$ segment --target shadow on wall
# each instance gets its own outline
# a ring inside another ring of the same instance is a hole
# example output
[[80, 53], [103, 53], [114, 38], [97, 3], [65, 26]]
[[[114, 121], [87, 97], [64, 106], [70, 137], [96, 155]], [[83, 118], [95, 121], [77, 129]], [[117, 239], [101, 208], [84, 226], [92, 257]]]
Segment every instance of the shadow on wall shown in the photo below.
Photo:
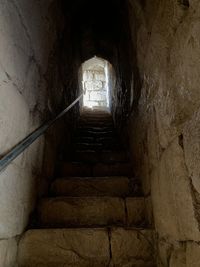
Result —
[[114, 73], [112, 65], [106, 60], [96, 56], [86, 61], [81, 65], [80, 72], [80, 84], [81, 90], [84, 94], [82, 105], [83, 109], [84, 107], [92, 109], [110, 110], [112, 104], [111, 101], [114, 81], [114, 77], [113, 73]]

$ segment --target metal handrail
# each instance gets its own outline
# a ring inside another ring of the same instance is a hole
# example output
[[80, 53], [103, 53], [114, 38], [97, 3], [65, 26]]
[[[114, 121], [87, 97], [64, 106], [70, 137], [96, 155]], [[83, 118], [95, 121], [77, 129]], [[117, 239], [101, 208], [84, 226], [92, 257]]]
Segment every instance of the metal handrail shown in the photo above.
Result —
[[0, 173], [15, 159], [25, 150], [36, 140], [42, 135], [46, 132], [46, 130], [51, 126], [58, 120], [66, 114], [76, 103], [80, 101], [80, 100], [83, 96], [83, 94], [81, 94], [76, 100], [65, 109], [58, 115], [55, 118], [48, 121], [41, 126], [25, 138], [18, 144], [0, 160]]

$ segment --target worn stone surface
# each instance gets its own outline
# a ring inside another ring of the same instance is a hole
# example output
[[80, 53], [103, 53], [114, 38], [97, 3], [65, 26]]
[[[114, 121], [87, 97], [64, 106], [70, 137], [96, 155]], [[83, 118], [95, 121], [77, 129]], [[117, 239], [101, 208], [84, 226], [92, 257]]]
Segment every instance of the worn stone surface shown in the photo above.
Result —
[[161, 161], [156, 172], [152, 174], [152, 198], [155, 220], [155, 224], [157, 229], [162, 236], [167, 236], [172, 239], [179, 240], [194, 240], [198, 241], [200, 237], [199, 232], [199, 228], [198, 221], [195, 215], [195, 206], [194, 208], [191, 192], [190, 182], [184, 160], [183, 151], [177, 140], [176, 139], [164, 153]]
[[145, 203], [145, 199], [143, 198], [126, 198], [126, 202], [127, 214], [127, 222], [129, 226], [131, 225], [133, 226], [144, 225], [146, 224]]
[[189, 175], [195, 190], [199, 193], [200, 193], [200, 179], [199, 181], [200, 175], [199, 165], [200, 163], [200, 145], [199, 141], [200, 131], [200, 109], [199, 109], [184, 126], [183, 136], [183, 140], [184, 152], [185, 160]]
[[71, 157], [75, 160], [88, 163], [99, 163], [97, 162], [109, 163], [126, 162], [127, 160], [127, 154], [125, 151], [115, 152], [116, 151], [110, 152], [105, 151], [100, 152], [92, 151], [86, 151], [82, 150], [84, 151], [76, 151]]
[[191, 242], [187, 242], [186, 247], [186, 266], [188, 267], [190, 266], [194, 267], [198, 267], [200, 263], [200, 247], [199, 243]]
[[103, 229], [72, 229], [54, 230], [31, 230], [25, 233], [24, 237], [21, 240], [19, 246], [19, 253], [18, 262], [20, 267], [32, 267], [36, 266], [41, 267], [55, 267], [60, 266], [83, 267], [94, 266], [101, 267], [108, 266], [110, 258], [109, 247], [109, 241], [107, 231]]
[[186, 265], [186, 259], [185, 248], [184, 243], [181, 247], [181, 244], [178, 248], [174, 248], [174, 249], [171, 254], [170, 259], [169, 265], [170, 267], [174, 267], [179, 266], [179, 267], [194, 266], [192, 265]]
[[150, 197], [146, 197], [145, 200], [145, 209], [146, 221], [147, 225], [154, 228], [154, 223], [153, 208], [151, 195]]
[[153, 250], [153, 232], [149, 230], [127, 230], [120, 228], [115, 228], [117, 229], [112, 229], [111, 234], [111, 242], [112, 258], [114, 266], [119, 267], [128, 266], [147, 267], [152, 267], [156, 266], [154, 259]]
[[63, 226], [61, 227], [72, 226], [81, 226], [98, 225], [96, 226], [118, 224], [123, 225], [125, 222], [125, 208], [123, 199], [118, 198], [106, 197], [82, 197], [84, 198], [76, 197], [69, 197], [65, 198], [59, 198], [45, 199], [40, 203], [39, 208], [39, 216], [40, 224], [47, 227], [56, 227]]
[[131, 192], [129, 179], [125, 177], [99, 177], [86, 178], [88, 177], [81, 178], [75, 177], [73, 178], [58, 179], [52, 184], [51, 189], [51, 193], [56, 196], [75, 196], [73, 197], [80, 196], [117, 196], [121, 197], [129, 195]]
[[169, 242], [166, 241], [169, 241], [163, 238], [158, 240], [157, 241], [157, 266], [160, 267], [168, 267], [169, 265], [169, 261], [172, 254], [173, 249], [173, 245]]
[[[25, 228], [28, 222], [28, 217], [34, 205], [34, 198], [35, 194], [34, 190], [35, 184], [34, 179], [31, 175], [30, 169], [26, 166], [23, 166], [23, 155], [16, 160], [15, 164], [10, 165], [1, 175], [0, 184], [1, 205], [0, 206], [0, 236], [4, 239], [12, 237], [21, 234]], [[13, 178], [13, 173], [15, 174]]]
[[[131, 147], [134, 170], [137, 176], [141, 178], [145, 195], [152, 198], [154, 219], [159, 238], [159, 243], [165, 244], [167, 248], [162, 257], [166, 267], [169, 263], [170, 253], [172, 254], [171, 261], [171, 266], [192, 266], [196, 264], [188, 261], [185, 250], [181, 251], [174, 247], [175, 242], [199, 241], [199, 205], [200, 201], [199, 166], [200, 153], [199, 144], [199, 74], [200, 67], [199, 60], [199, 19], [200, 5], [198, 1], [139, 1], [129, 0], [130, 21], [132, 32], [132, 39], [134, 44], [139, 73], [133, 70], [134, 74], [141, 80], [141, 88], [137, 101], [138, 105], [130, 120], [128, 130], [131, 142]], [[197, 256], [194, 247], [192, 247], [193, 254]]]
[[[5, 153], [18, 143], [33, 130], [39, 126], [44, 118], [44, 114], [47, 107], [46, 96], [46, 81], [43, 76], [47, 69], [48, 58], [56, 37], [53, 33], [48, 31], [49, 24], [44, 17], [48, 15], [48, 11], [44, 4], [32, 1], [1, 1], [0, 6], [0, 31], [1, 37], [0, 54], [0, 128], [2, 129], [0, 139], [0, 150], [2, 154]], [[34, 203], [33, 199], [34, 189], [34, 180], [40, 172], [42, 163], [44, 139], [42, 138], [12, 164], [1, 176], [0, 202], [2, 203], [0, 210], [0, 238], [8, 238], [19, 234], [24, 230]], [[51, 1], [46, 1], [46, 5], [50, 5]], [[44, 48], [48, 42], [48, 48]]]
[[0, 266], [5, 267], [15, 267], [16, 265], [17, 246], [17, 241], [13, 238], [14, 239], [0, 240]]
[[[39, 50], [42, 42], [48, 41], [44, 37], [38, 40], [36, 35], [44, 35], [47, 31], [48, 24], [39, 30], [35, 22], [39, 20], [44, 22], [43, 18], [44, 14], [48, 15], [47, 10], [39, 3], [17, 1], [1, 1], [0, 6], [0, 31], [1, 37], [0, 54], [0, 128], [2, 129], [0, 139], [0, 148], [1, 154], [5, 153], [18, 143], [34, 129], [40, 125], [43, 113], [46, 108], [45, 98], [46, 94], [46, 83], [42, 75], [41, 65], [43, 65], [44, 71], [47, 69], [47, 61], [43, 60], [43, 56], [47, 58], [53, 44], [49, 43], [49, 50], [43, 51]], [[37, 142], [8, 168], [1, 176], [0, 202], [2, 203], [0, 210], [0, 238], [9, 238], [22, 232], [28, 219], [29, 214], [33, 205], [32, 200], [34, 188], [32, 188], [36, 173], [40, 174], [43, 153], [44, 138]], [[31, 16], [27, 22], [27, 12], [31, 12]]]
[[92, 166], [88, 164], [74, 162], [70, 163], [69, 161], [69, 163], [65, 162], [67, 163], [63, 163], [60, 165], [59, 172], [60, 176], [64, 177], [71, 176], [77, 177], [80, 176], [85, 176], [87, 177], [92, 175]]
[[[48, 67], [49, 57], [53, 50], [57, 37], [56, 29], [57, 25], [56, 16], [52, 19], [51, 8], [52, 0], [38, 1], [11, 0], [11, 1], [2, 0], [0, 3], [0, 34], [1, 38], [0, 47], [0, 126], [1, 130], [0, 139], [0, 158], [34, 130], [40, 126], [47, 118], [48, 112], [48, 103], [50, 94], [48, 94], [47, 83], [48, 78], [46, 74]], [[27, 226], [30, 214], [33, 210], [35, 203], [37, 182], [42, 169], [45, 138], [41, 137], [35, 143], [13, 162], [5, 171], [0, 174], [0, 266], [4, 267], [14, 267], [16, 252], [16, 243], [13, 237], [21, 234]]]
[[121, 163], [105, 164], [97, 163], [99, 164], [95, 164], [93, 170], [93, 175], [96, 176], [121, 176], [125, 175], [130, 177], [132, 175], [132, 171], [131, 166], [129, 163]]

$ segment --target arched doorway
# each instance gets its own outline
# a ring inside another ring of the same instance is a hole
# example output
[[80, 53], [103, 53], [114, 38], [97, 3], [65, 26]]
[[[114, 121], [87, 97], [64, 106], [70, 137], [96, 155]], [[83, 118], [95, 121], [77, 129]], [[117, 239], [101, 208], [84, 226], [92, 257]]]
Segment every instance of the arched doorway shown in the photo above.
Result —
[[95, 57], [92, 58], [84, 62], [81, 67], [81, 84], [84, 95], [83, 100], [83, 107], [93, 109], [110, 110], [111, 104], [112, 88], [113, 74], [112, 69], [112, 65], [106, 60], [95, 56]]

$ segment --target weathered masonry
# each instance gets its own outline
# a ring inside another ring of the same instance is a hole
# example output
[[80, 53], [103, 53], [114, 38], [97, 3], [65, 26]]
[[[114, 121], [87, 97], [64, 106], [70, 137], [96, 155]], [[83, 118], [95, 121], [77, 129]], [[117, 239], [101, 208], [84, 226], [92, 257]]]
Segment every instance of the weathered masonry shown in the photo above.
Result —
[[[46, 0], [40, 1], [28, 0], [0, 0], [0, 7], [0, 267], [57, 267], [61, 266], [76, 267], [200, 267], [200, 78], [200, 3], [196, 0], [106, 0], [99, 1], [85, 0]], [[17, 156], [6, 168], [2, 168], [5, 156], [36, 129], [61, 113], [68, 106], [67, 112], [30, 145]], [[70, 105], [76, 100], [76, 104]]]

